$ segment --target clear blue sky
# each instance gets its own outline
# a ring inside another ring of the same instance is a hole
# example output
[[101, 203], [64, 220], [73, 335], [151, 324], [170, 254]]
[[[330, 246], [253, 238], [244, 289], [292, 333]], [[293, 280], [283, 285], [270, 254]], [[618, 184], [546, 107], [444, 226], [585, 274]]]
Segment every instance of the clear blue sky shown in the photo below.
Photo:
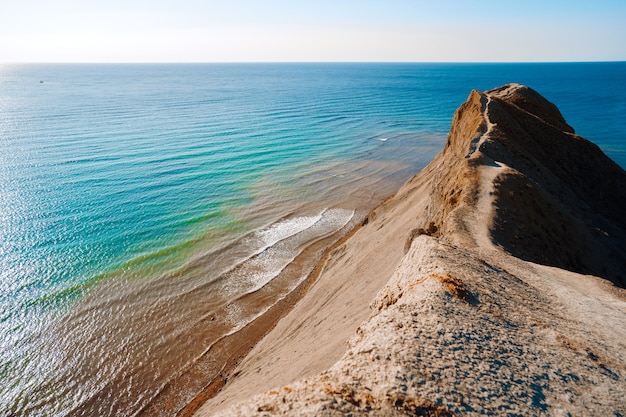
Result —
[[435, 0], [431, 1], [409, 0], [317, 0], [313, 1], [291, 0], [105, 0], [0, 0], [0, 62], [200, 62], [315, 61], [481, 61], [563, 61], [626, 60], [626, 0], [521, 0], [509, 1]]

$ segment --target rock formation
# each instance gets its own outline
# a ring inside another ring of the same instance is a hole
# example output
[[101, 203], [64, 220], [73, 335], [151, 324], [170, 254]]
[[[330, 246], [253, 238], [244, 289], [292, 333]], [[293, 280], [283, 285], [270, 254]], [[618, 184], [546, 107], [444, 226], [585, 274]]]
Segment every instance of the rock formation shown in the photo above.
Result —
[[626, 286], [626, 173], [590, 142], [576, 135], [555, 106], [530, 88], [513, 84], [482, 93], [474, 91], [456, 112], [445, 148], [424, 170], [411, 179], [394, 196], [370, 214], [361, 229], [332, 252], [312, 290], [241, 363], [222, 391], [207, 403], [196, 415], [390, 416], [505, 415], [626, 415], [626, 291], [611, 284]]
[[[555, 106], [530, 88], [518, 85], [508, 85], [485, 93], [474, 91], [456, 113], [445, 149], [433, 162], [439, 177], [431, 191], [431, 207], [424, 221], [424, 228], [438, 229], [438, 236], [453, 236], [458, 229], [470, 229], [473, 216], [467, 212], [475, 209], [481, 188], [493, 187], [495, 214], [488, 216], [490, 237], [495, 244], [521, 259], [606, 278], [622, 287], [626, 286], [626, 204], [626, 173], [594, 144], [576, 135]], [[477, 177], [480, 172], [495, 175], [492, 184]], [[459, 212], [457, 208], [462, 201], [466, 203]], [[410, 181], [420, 181], [418, 176]]]

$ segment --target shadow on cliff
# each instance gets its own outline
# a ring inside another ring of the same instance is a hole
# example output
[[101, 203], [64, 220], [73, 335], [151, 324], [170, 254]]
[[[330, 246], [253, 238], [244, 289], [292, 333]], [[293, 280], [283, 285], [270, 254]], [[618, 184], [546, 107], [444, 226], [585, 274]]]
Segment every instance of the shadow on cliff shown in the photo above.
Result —
[[490, 98], [488, 117], [493, 124], [488, 140], [481, 147], [481, 153], [512, 168], [496, 178], [495, 189], [495, 214], [491, 230], [493, 241], [515, 256], [529, 261], [605, 278], [622, 287], [626, 287], [626, 172], [608, 157], [594, 144], [575, 134], [555, 106], [529, 87], [509, 85], [485, 93]]

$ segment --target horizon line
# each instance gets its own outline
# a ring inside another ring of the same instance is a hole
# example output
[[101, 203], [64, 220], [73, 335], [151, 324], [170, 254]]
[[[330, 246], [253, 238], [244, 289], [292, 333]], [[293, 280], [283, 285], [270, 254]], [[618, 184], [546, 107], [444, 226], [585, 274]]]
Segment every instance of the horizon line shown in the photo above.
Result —
[[199, 65], [206, 64], [308, 64], [554, 64], [597, 63], [625, 63], [626, 59], [622, 60], [575, 60], [553, 61], [20, 61], [0, 61], [0, 65], [37, 65], [70, 64], [81, 65], [85, 64], [104, 65], [108, 64], [115, 65], [158, 65], [195, 64]]

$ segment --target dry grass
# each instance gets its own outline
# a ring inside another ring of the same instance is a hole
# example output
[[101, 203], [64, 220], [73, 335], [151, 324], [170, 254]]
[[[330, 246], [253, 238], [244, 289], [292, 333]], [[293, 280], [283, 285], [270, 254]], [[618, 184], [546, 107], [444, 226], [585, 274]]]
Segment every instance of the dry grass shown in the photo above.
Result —
[[438, 405], [428, 400], [420, 398], [413, 398], [402, 395], [396, 395], [388, 396], [387, 400], [395, 409], [409, 416], [440, 417], [450, 417], [453, 415], [447, 408]]
[[454, 276], [449, 273], [445, 273], [444, 275], [438, 274], [431, 274], [431, 277], [435, 278], [443, 284], [447, 291], [455, 296], [460, 299], [467, 301], [471, 298], [471, 294], [466, 288], [462, 280]]
[[351, 387], [344, 384], [337, 386], [333, 386], [329, 384], [322, 389], [326, 394], [345, 402], [351, 404], [361, 410], [369, 412], [375, 410], [379, 411], [392, 409], [391, 415], [397, 415], [398, 412], [403, 415], [419, 417], [452, 417], [453, 414], [446, 408], [426, 399], [410, 397], [400, 393], [388, 394], [383, 398], [379, 398], [374, 396], [370, 393], [363, 390], [356, 390]]
[[336, 386], [329, 385], [324, 386], [323, 391], [327, 394], [335, 398], [340, 399], [357, 407], [368, 410], [380, 408], [380, 401], [369, 393], [367, 392], [357, 391], [350, 387], [344, 384]]

